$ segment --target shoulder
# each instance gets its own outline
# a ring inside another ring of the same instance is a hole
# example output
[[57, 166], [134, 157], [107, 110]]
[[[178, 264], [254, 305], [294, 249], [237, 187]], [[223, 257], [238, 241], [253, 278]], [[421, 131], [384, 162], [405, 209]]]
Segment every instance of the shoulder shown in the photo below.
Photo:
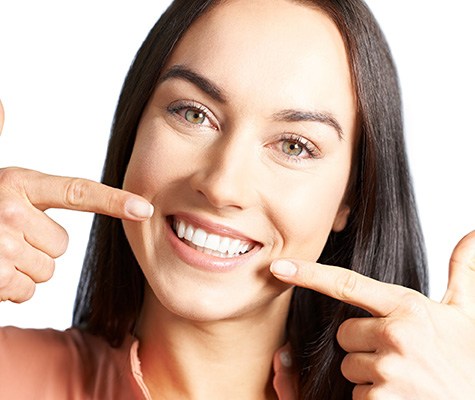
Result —
[[13, 327], [0, 328], [0, 366], [2, 369], [2, 376], [5, 372], [4, 367], [8, 365], [15, 366], [29, 366], [32, 370], [39, 364], [44, 364], [45, 360], [55, 360], [55, 363], [60, 363], [62, 358], [66, 358], [66, 353], [70, 350], [71, 338], [69, 334], [51, 329], [24, 329]]
[[[61, 331], [50, 329], [23, 329], [12, 327], [0, 328], [0, 398], [13, 398], [17, 399], [28, 398], [76, 398], [80, 399], [93, 398], [126, 398], [113, 392], [129, 393], [134, 388], [131, 387], [129, 354], [127, 347], [130, 343], [125, 343], [123, 347], [118, 349], [112, 348], [105, 340], [76, 329]], [[131, 399], [136, 397], [130, 394]]]

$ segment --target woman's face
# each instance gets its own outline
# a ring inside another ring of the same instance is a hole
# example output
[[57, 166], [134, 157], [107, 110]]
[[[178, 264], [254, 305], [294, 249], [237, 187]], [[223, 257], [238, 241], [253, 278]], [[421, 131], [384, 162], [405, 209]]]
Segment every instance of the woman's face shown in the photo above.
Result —
[[155, 207], [155, 214], [149, 221], [142, 223], [124, 222], [125, 231], [148, 282], [146, 301], [162, 305], [173, 313], [196, 320], [221, 320], [269, 310], [272, 304], [287, 307], [291, 290], [270, 275], [269, 266], [274, 259], [285, 257], [317, 260], [331, 230], [344, 229], [349, 210], [345, 202], [345, 193], [350, 173], [355, 126], [355, 101], [345, 49], [338, 30], [328, 17], [314, 9], [283, 0], [235, 0], [218, 6], [195, 22], [175, 48], [161, 75], [161, 79], [143, 114], [124, 184], [125, 189], [138, 193], [151, 201]]

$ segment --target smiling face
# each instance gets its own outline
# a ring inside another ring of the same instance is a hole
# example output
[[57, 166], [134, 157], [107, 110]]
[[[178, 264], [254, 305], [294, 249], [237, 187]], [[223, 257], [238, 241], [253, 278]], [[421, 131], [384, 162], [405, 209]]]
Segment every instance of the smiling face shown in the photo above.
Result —
[[124, 188], [142, 195], [153, 203], [156, 211], [150, 221], [139, 223], [124, 222], [125, 232], [147, 280], [146, 304], [161, 306], [175, 314], [197, 320], [220, 320], [268, 310], [271, 304], [278, 304], [282, 311], [288, 306], [290, 290], [270, 275], [269, 266], [274, 259], [285, 257], [317, 260], [331, 231], [344, 229], [349, 210], [345, 203], [345, 193], [350, 173], [355, 126], [355, 100], [344, 46], [337, 28], [329, 18], [317, 10], [283, 0], [240, 1], [236, 0], [218, 6], [197, 20], [178, 43], [162, 72], [160, 81], [142, 116], [134, 148], [124, 182]]

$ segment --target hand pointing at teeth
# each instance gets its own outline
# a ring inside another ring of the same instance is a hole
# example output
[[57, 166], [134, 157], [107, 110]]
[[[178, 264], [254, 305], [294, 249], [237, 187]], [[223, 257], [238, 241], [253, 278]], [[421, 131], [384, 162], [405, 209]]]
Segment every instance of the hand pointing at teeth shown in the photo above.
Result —
[[[54, 272], [54, 260], [65, 252], [68, 241], [67, 233], [62, 227], [48, 217], [43, 211], [50, 208], [60, 208], [98, 213], [134, 221], [143, 221], [149, 218], [153, 212], [153, 207], [143, 198], [134, 194], [85, 179], [54, 176], [19, 168], [2, 168], [0, 172], [0, 301], [10, 300], [14, 302], [21, 302], [27, 300], [33, 295], [36, 283], [48, 281]], [[3, 127], [4, 111], [0, 100], [0, 134]]]
[[294, 260], [280, 260], [273, 263], [270, 269], [278, 279], [291, 284], [308, 288], [364, 309], [372, 314], [372, 318], [349, 319], [340, 326], [337, 336], [338, 343], [348, 353], [341, 364], [342, 374], [356, 385], [353, 394], [353, 399], [452, 399], [475, 399], [475, 380], [472, 375], [475, 368], [475, 231], [462, 239], [456, 247], [451, 258], [448, 289], [441, 303], [434, 302], [417, 292], [400, 286], [383, 283], [342, 268]]
[[143, 221], [149, 218], [153, 211], [152, 206], [142, 197], [89, 180], [48, 175], [30, 170], [15, 168], [0, 169], [0, 301], [10, 300], [14, 302], [21, 302], [27, 300], [33, 295], [36, 283], [48, 281], [54, 272], [54, 259], [62, 255], [66, 250], [68, 239], [66, 231], [42, 211], [51, 208], [60, 208], [98, 213], [134, 221]]

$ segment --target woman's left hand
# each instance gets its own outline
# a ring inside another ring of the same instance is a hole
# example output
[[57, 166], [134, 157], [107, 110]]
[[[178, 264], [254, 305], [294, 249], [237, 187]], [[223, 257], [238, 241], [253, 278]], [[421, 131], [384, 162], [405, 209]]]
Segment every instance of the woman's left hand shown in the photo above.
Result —
[[448, 289], [441, 303], [436, 302], [413, 290], [400, 286], [380, 282], [346, 269], [297, 260], [281, 260], [273, 262], [271, 269], [275, 276], [285, 282], [311, 289], [366, 310], [374, 317], [349, 319], [340, 326], [337, 335], [338, 344], [347, 352], [341, 366], [342, 373], [347, 379], [356, 384], [353, 394], [353, 399], [452, 399], [475, 399], [475, 230], [459, 242], [451, 257]]

